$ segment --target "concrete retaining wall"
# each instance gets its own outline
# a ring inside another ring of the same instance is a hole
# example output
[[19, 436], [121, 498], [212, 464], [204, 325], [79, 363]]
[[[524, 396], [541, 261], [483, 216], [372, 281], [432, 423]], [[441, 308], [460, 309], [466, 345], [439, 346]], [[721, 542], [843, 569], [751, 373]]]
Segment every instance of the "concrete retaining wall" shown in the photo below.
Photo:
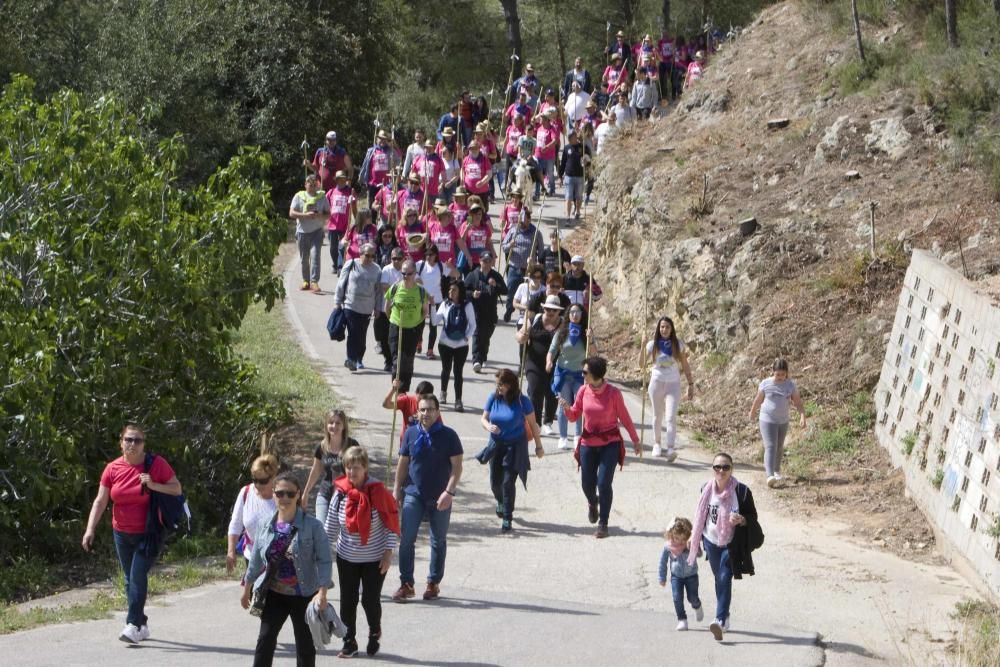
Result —
[[1000, 386], [1000, 307], [956, 272], [926, 252], [915, 250], [904, 282], [875, 397], [877, 411], [876, 434], [882, 446], [888, 450], [894, 463], [905, 471], [907, 490], [936, 527], [944, 554], [965, 560], [983, 581], [994, 599], [1000, 598], [1000, 542], [994, 535], [1000, 527], [1000, 415], [998, 408]]

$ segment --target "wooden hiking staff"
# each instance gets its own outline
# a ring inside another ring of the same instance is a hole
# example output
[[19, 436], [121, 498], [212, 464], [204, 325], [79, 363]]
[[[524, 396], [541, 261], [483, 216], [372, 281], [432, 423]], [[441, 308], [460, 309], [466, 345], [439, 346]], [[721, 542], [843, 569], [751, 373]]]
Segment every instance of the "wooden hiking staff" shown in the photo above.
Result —
[[[398, 409], [396, 408], [395, 403], [399, 393], [397, 388], [393, 401], [394, 401], [393, 418], [388, 447], [387, 467], [386, 474], [386, 480], [389, 480], [392, 468], [393, 448]], [[399, 326], [396, 355], [396, 366], [394, 379], [394, 383], [399, 382], [401, 365], [400, 360], [403, 328]], [[390, 314], [392, 306], [390, 306]]]
[[[307, 137], [304, 136], [301, 146], [303, 153], [304, 161], [308, 161], [308, 147]], [[309, 167], [304, 165], [304, 178], [309, 176]]]
[[[587, 307], [587, 320], [588, 328], [593, 329], [592, 313], [593, 293], [593, 275], [592, 272], [589, 276]], [[589, 352], [591, 336], [587, 336], [585, 351], [585, 359], [590, 357]]]
[[508, 86], [504, 92], [503, 101], [503, 110], [501, 118], [500, 135], [500, 140], [505, 142], [505, 129], [507, 118], [507, 112], [508, 101], [513, 83], [513, 78], [515, 62], [520, 60], [519, 59], [515, 50], [510, 57], [511, 63], [511, 68], [508, 81]]
[[[639, 341], [640, 363], [640, 372], [642, 380], [642, 397], [640, 423], [640, 459], [642, 456], [642, 447], [644, 443], [645, 425], [645, 413], [647, 393], [648, 389], [649, 377], [646, 373], [646, 353], [642, 327], [640, 329]], [[643, 327], [648, 321], [648, 305], [644, 313]]]
[[[532, 261], [538, 239], [540, 235], [539, 227], [541, 223], [541, 214], [540, 212], [538, 225], [537, 225], [533, 236], [532, 243], [526, 265], [526, 272], [523, 281], [528, 281], [530, 278], [528, 274], [532, 268]], [[526, 343], [520, 346], [519, 391], [523, 383], [525, 368]], [[528, 321], [526, 316], [524, 325], [530, 328], [531, 324]], [[513, 240], [510, 248], [513, 249]], [[509, 252], [508, 254], [508, 263], [509, 261]]]

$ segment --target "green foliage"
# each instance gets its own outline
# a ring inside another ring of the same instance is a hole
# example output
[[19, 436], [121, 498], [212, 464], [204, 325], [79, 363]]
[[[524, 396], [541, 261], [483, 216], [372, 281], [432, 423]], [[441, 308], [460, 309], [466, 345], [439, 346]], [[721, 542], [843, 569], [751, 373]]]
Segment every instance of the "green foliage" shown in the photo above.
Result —
[[820, 409], [818, 403], [814, 400], [809, 400], [804, 402], [804, 407], [805, 413], [808, 418], [811, 418], [817, 414], [818, 414]]
[[956, 603], [956, 611], [952, 617], [962, 622], [955, 650], [958, 664], [974, 667], [994, 667], [1000, 663], [1000, 642], [996, 641], [1000, 633], [1000, 608], [984, 600], [966, 600]]
[[908, 431], [901, 440], [901, 447], [906, 456], [910, 456], [915, 446], [917, 438], [916, 434], [912, 431]]
[[271, 305], [282, 293], [279, 279], [271, 275], [271, 262], [286, 225], [274, 218], [266, 179], [270, 159], [258, 149], [244, 149], [202, 185], [185, 189], [178, 184], [186, 159], [185, 145], [176, 137], [153, 145], [143, 139], [140, 126], [115, 99], [103, 98], [89, 105], [74, 93], [60, 92], [46, 102], [35, 101], [30, 81], [18, 77], [4, 92], [0, 105], [0, 248], [4, 269], [0, 275], [0, 345], [6, 357], [0, 369], [0, 452], [0, 564], [31, 554], [55, 558], [76, 546], [103, 464], [117, 455], [117, 433], [126, 420], [147, 426], [147, 449], [164, 455], [174, 466], [203, 525], [219, 522], [226, 508], [216, 500], [228, 495], [260, 432], [289, 417], [287, 406], [262, 402], [253, 388], [255, 370], [231, 352], [231, 334], [255, 299]]
[[141, 113], [152, 131], [162, 138], [182, 134], [191, 152], [178, 175], [192, 182], [201, 182], [246, 145], [259, 145], [273, 156], [272, 177], [281, 195], [300, 187], [303, 134], [315, 151], [327, 129], [337, 128], [341, 143], [351, 148], [358, 163], [371, 138], [371, 118], [386, 90], [377, 83], [385, 80], [396, 43], [387, 36], [388, 1], [353, 2], [318, 0], [306, 4], [295, 0], [245, 0], [236, 4], [214, 0], [138, 0], [110, 3], [99, 0], [12, 0], [0, 4], [0, 24], [5, 26], [5, 41], [0, 47], [0, 82], [8, 81], [13, 73], [24, 73], [36, 79], [44, 95], [67, 86], [94, 98], [111, 93], [135, 113]]
[[818, 430], [806, 439], [806, 444], [818, 452], [825, 454], [848, 454], [857, 450], [859, 443], [857, 434], [850, 428], [845, 426], [834, 429], [822, 429]]
[[988, 526], [986, 531], [988, 535], [994, 538], [1000, 538], [1000, 513], [994, 515], [993, 522]]
[[935, 472], [933, 476], [930, 480], [935, 489], [940, 489], [943, 483], [944, 475], [944, 471], [942, 468], [938, 468]]
[[862, 433], [870, 430], [875, 420], [875, 412], [871, 397], [867, 392], [857, 392], [850, 399], [848, 409], [851, 425], [855, 433]]
[[21, 557], [5, 565], [0, 571], [0, 600], [9, 600], [30, 597], [47, 592], [54, 583], [53, 579], [46, 563], [39, 559]]
[[725, 366], [729, 363], [731, 357], [727, 354], [719, 351], [714, 351], [707, 355], [702, 364], [705, 369], [711, 371], [716, 370]]

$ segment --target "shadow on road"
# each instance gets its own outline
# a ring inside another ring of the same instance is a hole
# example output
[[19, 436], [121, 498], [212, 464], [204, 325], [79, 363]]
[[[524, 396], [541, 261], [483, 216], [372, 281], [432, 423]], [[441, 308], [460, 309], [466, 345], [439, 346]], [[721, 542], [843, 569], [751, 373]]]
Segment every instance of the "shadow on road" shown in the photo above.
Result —
[[466, 610], [497, 610], [495, 609], [522, 611], [534, 613], [555, 614], [574, 616], [598, 616], [596, 612], [528, 604], [521, 604], [482, 600], [476, 600], [457, 598], [447, 598], [443, 597], [434, 602], [434, 606], [451, 607]]

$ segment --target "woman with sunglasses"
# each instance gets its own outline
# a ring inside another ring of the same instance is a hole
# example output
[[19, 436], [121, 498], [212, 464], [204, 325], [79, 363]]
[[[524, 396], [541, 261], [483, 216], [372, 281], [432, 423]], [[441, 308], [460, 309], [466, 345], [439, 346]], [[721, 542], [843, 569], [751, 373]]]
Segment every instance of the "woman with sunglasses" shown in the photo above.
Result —
[[255, 667], [271, 666], [279, 633], [286, 620], [291, 617], [295, 638], [297, 665], [311, 667], [315, 665], [316, 651], [311, 633], [306, 621], [306, 612], [310, 602], [315, 602], [320, 611], [327, 607], [327, 590], [333, 586], [330, 544], [322, 523], [300, 509], [298, 500], [301, 490], [298, 479], [289, 471], [277, 476], [274, 483], [274, 495], [277, 501], [277, 513], [259, 530], [252, 548], [241, 601], [243, 609], [250, 609], [252, 596], [255, 614], [260, 616], [260, 627], [253, 663]]
[[341, 459], [341, 453], [352, 446], [358, 446], [358, 442], [349, 436], [349, 427], [347, 415], [343, 410], [331, 409], [326, 416], [323, 440], [315, 447], [313, 463], [300, 501], [303, 510], [308, 510], [308, 502], [311, 491], [318, 481], [320, 485], [316, 498], [315, 515], [321, 523], [325, 523], [330, 501], [333, 494], [333, 481], [345, 473]]
[[345, 255], [345, 260], [358, 259], [362, 256], [362, 248], [367, 244], [375, 245], [379, 239], [379, 231], [373, 221], [373, 211], [367, 208], [361, 210], [354, 218], [344, 237]]
[[150, 637], [150, 633], [144, 608], [147, 595], [148, 573], [158, 554], [146, 547], [146, 524], [150, 501], [150, 492], [157, 492], [174, 496], [182, 495], [182, 487], [170, 465], [160, 456], [154, 456], [150, 468], [146, 470], [145, 436], [142, 427], [128, 423], [123, 429], [120, 436], [121, 457], [107, 464], [101, 476], [99, 490], [92, 506], [82, 544], [84, 551], [91, 551], [97, 525], [109, 502], [113, 500], [112, 523], [115, 548], [124, 576], [124, 586], [128, 603], [127, 623], [119, 636], [120, 641], [135, 644]]
[[[712, 460], [713, 479], [703, 485], [693, 522], [694, 531], [691, 537], [691, 545], [702, 544], [714, 576], [717, 605], [715, 619], [709, 627], [716, 641], [723, 639], [723, 630], [729, 630], [730, 608], [733, 578], [742, 578], [742, 574], [754, 575], [754, 569], [750, 552], [763, 542], [763, 535], [759, 525], [752, 492], [733, 476], [733, 459], [729, 454], [720, 452]], [[688, 565], [695, 565], [698, 551], [697, 546], [691, 546]]]
[[227, 533], [228, 545], [226, 563], [228, 572], [232, 572], [235, 566], [237, 553], [248, 560], [252, 548], [254, 537], [264, 523], [272, 518], [277, 508], [273, 493], [273, 480], [278, 472], [278, 461], [274, 455], [269, 454], [256, 457], [250, 468], [252, 482], [242, 489], [236, 499]]
[[[583, 364], [586, 354], [588, 338], [592, 338], [586, 323], [586, 314], [582, 304], [576, 303], [569, 308], [569, 320], [553, 339], [547, 355], [546, 368], [550, 373], [554, 373], [551, 388], [553, 393], [568, 402], [575, 400], [576, 394], [584, 384]], [[568, 420], [563, 409], [558, 409], [559, 440], [558, 449], [566, 450], [571, 448], [568, 438]], [[575, 437], [579, 440], [582, 428], [582, 420], [578, 418], [575, 422]]]
[[583, 491], [588, 502], [588, 519], [591, 524], [599, 524], [594, 536], [600, 539], [608, 537], [608, 521], [613, 498], [612, 486], [616, 464], [620, 467], [624, 466], [625, 448], [618, 426], [623, 425], [629, 433], [635, 454], [640, 454], [639, 438], [625, 404], [621, 391], [606, 381], [607, 361], [601, 357], [589, 357], [584, 360], [583, 369], [585, 385], [577, 392], [573, 406], [560, 397], [559, 404], [567, 418], [574, 421], [583, 416], [583, 431], [575, 455], [580, 468]]

